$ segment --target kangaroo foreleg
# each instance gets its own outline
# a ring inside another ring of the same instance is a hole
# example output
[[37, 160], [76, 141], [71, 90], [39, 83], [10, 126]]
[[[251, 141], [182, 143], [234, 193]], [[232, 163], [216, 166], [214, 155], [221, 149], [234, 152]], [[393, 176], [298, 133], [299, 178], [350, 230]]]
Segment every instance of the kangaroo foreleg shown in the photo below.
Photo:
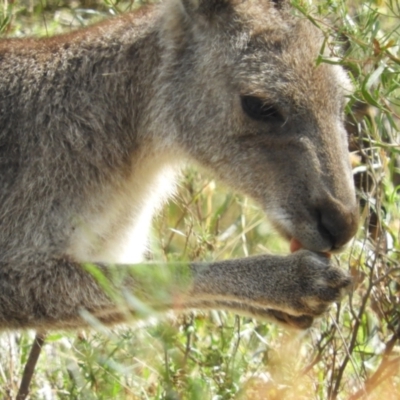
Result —
[[241, 313], [274, 319], [280, 322], [304, 328], [310, 325], [313, 317], [321, 314], [333, 302], [338, 300], [352, 281], [343, 271], [333, 266], [327, 257], [303, 250], [285, 257], [263, 256], [211, 263], [186, 264], [182, 263], [160, 264], [144, 264], [128, 266], [116, 266], [80, 264], [68, 259], [55, 259], [33, 265], [0, 265], [0, 327], [45, 329], [78, 327], [90, 324], [91, 315], [104, 323], [109, 324], [126, 321], [132, 314], [145, 314], [150, 310], [162, 311], [167, 309], [204, 308], [225, 308]]

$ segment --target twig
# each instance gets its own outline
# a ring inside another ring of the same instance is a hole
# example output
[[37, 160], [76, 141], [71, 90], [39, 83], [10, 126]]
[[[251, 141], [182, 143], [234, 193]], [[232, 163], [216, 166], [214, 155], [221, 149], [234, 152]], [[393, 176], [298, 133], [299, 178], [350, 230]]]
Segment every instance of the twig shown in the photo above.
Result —
[[25, 400], [29, 393], [29, 388], [33, 375], [35, 368], [37, 362], [43, 345], [45, 341], [46, 335], [45, 333], [37, 333], [33, 342], [29, 356], [25, 366], [20, 386], [16, 399], [17, 400]]
[[[305, 367], [301, 370], [300, 376], [304, 376], [305, 375], [317, 364], [322, 360], [323, 356], [323, 354], [327, 346], [331, 343], [335, 330], [336, 332], [337, 323], [336, 325], [332, 324], [329, 331], [327, 332], [323, 332], [321, 333], [321, 337], [316, 344], [318, 352], [314, 359]], [[327, 339], [325, 343], [322, 342], [326, 339]]]
[[186, 366], [191, 349], [192, 334], [192, 330], [188, 330], [189, 327], [193, 327], [193, 323], [194, 319], [193, 314], [192, 312], [189, 317], [189, 321], [188, 323], [186, 315], [185, 317], [185, 329], [187, 333], [186, 334], [186, 343], [183, 362], [182, 361], [183, 368], [186, 367]]
[[340, 390], [340, 386], [343, 375], [348, 363], [351, 359], [352, 352], [356, 345], [358, 331], [362, 323], [362, 315], [364, 314], [367, 304], [367, 302], [374, 286], [373, 283], [373, 275], [375, 268], [377, 258], [375, 258], [370, 270], [369, 284], [365, 294], [362, 299], [362, 303], [355, 321], [351, 338], [350, 343], [347, 347], [346, 351], [346, 355], [339, 368], [336, 378], [335, 384], [333, 390], [330, 390], [329, 400], [336, 400], [338, 396]]
[[389, 360], [389, 358], [397, 341], [398, 341], [400, 337], [399, 332], [396, 332], [392, 337], [386, 344], [384, 353], [383, 354], [382, 362], [380, 364], [375, 373], [366, 380], [362, 389], [358, 391], [349, 398], [349, 400], [356, 400], [371, 392], [377, 387], [386, 379], [390, 377], [393, 373], [384, 374], [385, 371], [394, 365], [397, 369], [400, 364], [400, 357], [397, 357], [393, 360]]

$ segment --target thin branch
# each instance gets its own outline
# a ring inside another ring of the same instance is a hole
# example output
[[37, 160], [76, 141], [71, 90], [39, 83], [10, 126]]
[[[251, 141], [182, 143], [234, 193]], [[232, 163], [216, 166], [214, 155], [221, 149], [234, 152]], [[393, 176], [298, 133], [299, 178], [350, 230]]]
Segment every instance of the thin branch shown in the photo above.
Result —
[[33, 342], [29, 356], [25, 366], [20, 386], [16, 399], [17, 400], [25, 400], [29, 393], [29, 388], [33, 375], [35, 368], [37, 362], [43, 345], [45, 341], [46, 335], [45, 333], [37, 333]]
[[362, 389], [358, 391], [349, 398], [349, 400], [356, 400], [362, 397], [366, 394], [369, 394], [376, 388], [386, 379], [393, 375], [393, 373], [389, 373], [384, 376], [384, 372], [391, 367], [395, 366], [397, 369], [400, 364], [400, 357], [396, 357], [394, 360], [390, 360], [389, 358], [393, 350], [396, 343], [399, 339], [399, 334], [400, 332], [396, 332], [392, 337], [386, 344], [384, 353], [383, 354], [383, 358], [379, 366], [373, 375], [372, 375], [366, 380]]
[[364, 296], [363, 295], [362, 303], [357, 316], [354, 323], [353, 332], [351, 338], [350, 343], [347, 347], [346, 355], [343, 361], [340, 366], [336, 377], [336, 381], [332, 392], [329, 397], [330, 400], [336, 400], [340, 390], [340, 386], [343, 375], [349, 361], [350, 361], [353, 350], [356, 345], [358, 330], [362, 323], [362, 316], [365, 312], [368, 300], [372, 290], [374, 286], [373, 283], [373, 275], [375, 268], [377, 258], [375, 258], [373, 264], [370, 269], [369, 285]]

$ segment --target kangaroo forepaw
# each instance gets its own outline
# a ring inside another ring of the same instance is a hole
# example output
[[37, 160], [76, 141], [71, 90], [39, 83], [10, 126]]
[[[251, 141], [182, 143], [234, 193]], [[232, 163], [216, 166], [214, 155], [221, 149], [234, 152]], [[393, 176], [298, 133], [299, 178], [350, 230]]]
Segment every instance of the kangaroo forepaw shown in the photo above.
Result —
[[283, 309], [276, 313], [275, 318], [280, 318], [290, 324], [298, 325], [311, 323], [313, 317], [321, 316], [332, 303], [340, 300], [350, 289], [352, 285], [352, 279], [347, 272], [337, 267], [332, 265], [332, 261], [326, 256], [305, 250], [302, 250], [290, 256], [291, 260], [290, 274], [287, 278], [287, 283], [282, 289], [283, 302], [287, 304], [288, 308]]

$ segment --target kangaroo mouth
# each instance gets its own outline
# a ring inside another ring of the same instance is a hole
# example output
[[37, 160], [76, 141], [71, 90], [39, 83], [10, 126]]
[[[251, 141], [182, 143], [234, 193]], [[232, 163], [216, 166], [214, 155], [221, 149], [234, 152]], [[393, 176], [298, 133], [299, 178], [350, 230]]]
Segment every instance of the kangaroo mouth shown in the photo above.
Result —
[[293, 238], [290, 241], [290, 252], [293, 253], [303, 248], [302, 244], [297, 239]]
[[[291, 238], [290, 241], [290, 252], [293, 253], [302, 249], [304, 249], [300, 241], [294, 238]], [[320, 254], [322, 254], [329, 258], [331, 258], [331, 253], [329, 252], [324, 252]]]
[[[331, 252], [335, 253], [340, 252], [343, 248], [343, 247], [336, 250], [332, 248], [332, 244], [328, 242], [319, 234], [317, 234], [315, 229], [311, 229], [308, 225], [303, 225], [297, 229], [289, 223], [283, 224], [278, 220], [274, 221], [271, 217], [271, 221], [274, 227], [281, 237], [288, 241], [290, 244], [290, 252], [293, 253], [299, 250], [303, 249], [313, 251], [317, 253], [329, 255]], [[305, 231], [309, 232], [310, 230], [311, 234], [307, 236], [308, 240], [306, 238], [300, 239]]]

